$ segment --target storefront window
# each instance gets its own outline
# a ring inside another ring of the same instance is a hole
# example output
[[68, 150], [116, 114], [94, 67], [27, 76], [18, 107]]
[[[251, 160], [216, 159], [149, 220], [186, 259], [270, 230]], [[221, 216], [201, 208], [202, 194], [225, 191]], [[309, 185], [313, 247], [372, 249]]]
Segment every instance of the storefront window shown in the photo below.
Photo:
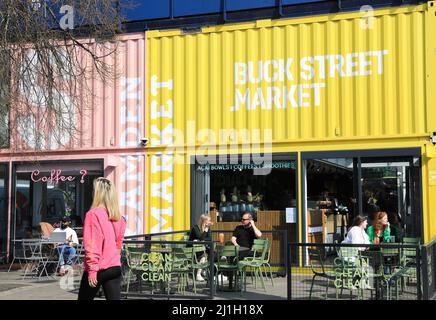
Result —
[[47, 165], [41, 170], [36, 169], [28, 172], [31, 167], [27, 166], [23, 169], [17, 168], [25, 172], [16, 172], [16, 179], [15, 206], [15, 238], [21, 238], [38, 237], [40, 234], [40, 222], [47, 222], [53, 225], [59, 223], [60, 219], [65, 216], [69, 216], [72, 220], [72, 227], [79, 227], [83, 226], [84, 216], [89, 209], [92, 202], [93, 180], [102, 175], [102, 171], [97, 170], [81, 169], [79, 168], [86, 168], [86, 164], [73, 164], [68, 166], [67, 170], [57, 169], [43, 171], [51, 165]]
[[328, 243], [336, 241], [342, 241], [355, 216], [360, 214], [368, 217], [369, 225], [377, 212], [383, 211], [388, 214], [388, 219], [392, 227], [393, 241], [400, 242], [403, 236], [416, 237], [421, 237], [421, 208], [420, 159], [416, 157], [356, 157], [352, 158], [314, 159], [305, 160], [306, 194], [305, 209], [306, 207], [307, 242]]
[[257, 221], [257, 215], [259, 211], [277, 210], [284, 210], [288, 207], [295, 206], [296, 198], [294, 183], [295, 179], [295, 163], [292, 161], [273, 161], [270, 173], [265, 175], [254, 175], [253, 170], [250, 166], [238, 165], [210, 166], [210, 199], [212, 204], [217, 204], [220, 220], [224, 222], [229, 222], [240, 221], [243, 213], [248, 212], [252, 213], [254, 220]]
[[[219, 226], [231, 231], [239, 223], [244, 212], [251, 213], [255, 221], [262, 223], [269, 221], [275, 225], [276, 229], [287, 229], [291, 223], [296, 226], [297, 189], [296, 184], [296, 164], [295, 157], [287, 154], [274, 154], [271, 161], [264, 164], [256, 164], [252, 162], [241, 162], [242, 156], [239, 156], [239, 163], [230, 164], [230, 160], [227, 164], [196, 164], [193, 168], [191, 182], [191, 225], [196, 224], [200, 215], [206, 212], [210, 212], [213, 221], [224, 224]], [[262, 228], [271, 229], [271, 225], [258, 225]], [[287, 222], [287, 216], [294, 217]], [[272, 222], [273, 216], [276, 222]], [[291, 234], [296, 235], [295, 230]]]
[[3, 164], [0, 164], [0, 252], [5, 252], [7, 244], [7, 229], [8, 221], [7, 217], [8, 217], [7, 211], [8, 199], [8, 189], [7, 170], [7, 166]]
[[405, 236], [414, 237], [420, 235], [420, 202], [419, 177], [419, 158], [404, 157], [406, 158], [362, 158], [362, 200], [363, 214], [369, 217], [369, 224], [373, 220], [376, 212], [382, 211], [387, 213], [391, 228], [391, 234], [400, 241]]
[[353, 180], [355, 168], [355, 161], [351, 158], [340, 158], [336, 159], [315, 159], [306, 161], [307, 193], [307, 199], [306, 206], [307, 208], [308, 242], [332, 242], [344, 237], [347, 227], [347, 222], [354, 216], [356, 207], [356, 201], [353, 190], [354, 185]]

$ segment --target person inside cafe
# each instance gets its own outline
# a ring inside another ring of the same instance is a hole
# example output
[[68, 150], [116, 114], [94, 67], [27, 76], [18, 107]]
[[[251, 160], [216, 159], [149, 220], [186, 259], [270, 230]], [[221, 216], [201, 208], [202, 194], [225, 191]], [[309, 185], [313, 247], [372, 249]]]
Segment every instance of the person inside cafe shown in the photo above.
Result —
[[[367, 218], [368, 217], [359, 215], [354, 218], [352, 225], [347, 234], [345, 240], [341, 243], [348, 244], [370, 244], [370, 241], [368, 236], [365, 230], [368, 224]], [[367, 248], [362, 248], [363, 250]]]
[[242, 216], [242, 225], [237, 226], [234, 230], [232, 235], [231, 241], [235, 246], [239, 246], [239, 261], [250, 255], [250, 250], [256, 238], [260, 238], [262, 235], [261, 231], [257, 228], [254, 222], [252, 214], [246, 211]]
[[[205, 214], [201, 214], [198, 224], [193, 226], [190, 231], [189, 236], [189, 241], [212, 241], [211, 229], [212, 223], [209, 215]], [[210, 247], [206, 246], [206, 253], [198, 252], [197, 255], [197, 260], [201, 263], [206, 262], [210, 251]], [[205, 281], [201, 274], [203, 270], [199, 268], [197, 271], [196, 280], [202, 282], [200, 281]]]
[[391, 231], [387, 213], [382, 211], [376, 213], [375, 218], [372, 225], [368, 227], [368, 231], [367, 231], [369, 239], [371, 243], [377, 245], [383, 242], [390, 242]]
[[[58, 246], [57, 249], [59, 256], [59, 267], [60, 265], [59, 275], [63, 276], [66, 273], [72, 269], [72, 265], [76, 256], [76, 248], [79, 242], [76, 231], [70, 227], [71, 223], [71, 219], [68, 217], [63, 217], [61, 221], [60, 227], [53, 230], [53, 232], [66, 232], [66, 238], [65, 243]], [[65, 261], [64, 254], [67, 258], [66, 264]]]
[[399, 216], [397, 212], [391, 211], [389, 212], [388, 213], [388, 220], [390, 223], [391, 234], [390, 232], [392, 242], [402, 242], [404, 231], [401, 225]]

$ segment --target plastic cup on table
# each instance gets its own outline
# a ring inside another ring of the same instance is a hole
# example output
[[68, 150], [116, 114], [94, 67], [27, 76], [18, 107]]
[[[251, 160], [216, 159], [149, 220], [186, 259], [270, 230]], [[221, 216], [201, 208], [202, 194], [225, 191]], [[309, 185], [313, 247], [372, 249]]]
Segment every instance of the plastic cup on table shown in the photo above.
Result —
[[224, 233], [219, 233], [218, 238], [219, 238], [219, 242], [222, 244], [224, 244]]

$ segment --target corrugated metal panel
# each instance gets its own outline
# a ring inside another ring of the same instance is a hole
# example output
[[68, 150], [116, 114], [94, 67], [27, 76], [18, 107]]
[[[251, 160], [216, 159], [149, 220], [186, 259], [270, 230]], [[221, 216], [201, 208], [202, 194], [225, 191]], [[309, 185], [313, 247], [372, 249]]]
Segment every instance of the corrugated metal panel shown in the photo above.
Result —
[[[379, 139], [368, 148], [380, 145], [392, 147], [394, 138], [425, 137], [428, 133], [427, 123], [426, 80], [425, 58], [427, 41], [426, 19], [430, 16], [424, 5], [383, 10], [376, 10], [369, 19], [362, 19], [363, 12], [272, 21], [266, 20], [243, 24], [204, 28], [201, 33], [185, 34], [180, 30], [166, 31], [152, 31], [147, 33], [147, 85], [148, 91], [147, 124], [147, 135], [150, 139], [149, 158], [159, 158], [165, 152], [173, 157], [165, 170], [157, 169], [152, 160], [149, 165], [148, 185], [155, 189], [147, 194], [150, 213], [146, 229], [153, 232], [185, 229], [189, 222], [182, 219], [189, 211], [189, 198], [186, 194], [190, 184], [188, 160], [176, 167], [175, 151], [203, 153], [207, 147], [210, 154], [242, 152], [228, 149], [228, 144], [254, 142], [257, 133], [263, 141], [270, 131], [272, 138], [272, 152], [314, 150], [313, 141], [320, 148], [327, 139], [336, 145], [327, 148], [339, 149], [362, 148], [362, 141], [367, 142], [374, 138]], [[221, 137], [222, 129], [233, 130], [242, 135], [236, 140], [229, 131]], [[264, 72], [259, 74], [259, 64]]]
[[147, 205], [148, 211], [146, 217], [146, 233], [155, 233], [185, 230], [189, 229], [190, 224], [189, 217], [190, 208], [189, 187], [189, 166], [184, 165], [174, 154], [168, 153], [155, 153], [153, 154], [148, 154], [147, 171], [147, 178], [149, 189], [147, 193]]
[[[203, 29], [203, 33], [183, 35], [180, 31], [148, 33], [148, 80], [151, 85], [172, 80], [173, 90], [164, 87], [154, 101], [169, 111], [168, 101], [172, 101], [174, 112], [172, 121], [175, 130], [180, 130], [184, 135], [184, 143], [190, 144], [186, 137], [189, 121], [195, 121], [194, 132], [198, 133], [200, 129], [212, 129], [218, 141], [229, 142], [219, 138], [219, 129], [256, 130], [272, 130], [273, 142], [391, 136], [422, 135], [426, 133], [425, 74], [425, 34], [431, 30], [425, 30], [425, 6], [410, 7], [375, 11], [371, 20], [362, 19], [362, 13], [354, 13], [272, 21], [267, 20], [244, 24]], [[151, 146], [166, 145], [150, 131], [149, 135], [154, 142]], [[160, 124], [162, 129], [168, 124], [162, 117]], [[196, 139], [196, 145], [202, 144], [201, 139]]]
[[[83, 84], [83, 80], [72, 83], [78, 87], [73, 97], [69, 92], [62, 92], [63, 101], [72, 101], [78, 105], [71, 109], [75, 112], [75, 117], [63, 119], [65, 123], [74, 123], [70, 126], [77, 131], [76, 137], [70, 140], [71, 130], [66, 134], [56, 128], [40, 128], [41, 131], [60, 131], [58, 135], [62, 137], [61, 144], [44, 137], [39, 148], [43, 150], [59, 150], [62, 146], [77, 150], [125, 148], [139, 147], [139, 138], [144, 135], [144, 123], [143, 106], [145, 102], [145, 33], [121, 35], [117, 45], [117, 51], [108, 58], [108, 63], [114, 65], [111, 61], [115, 60], [116, 69], [112, 78], [103, 83], [101, 79], [92, 68], [93, 63], [87, 54], [87, 67], [89, 72], [86, 76], [87, 85]], [[35, 148], [34, 129], [19, 125], [16, 135], [12, 135], [14, 139], [11, 145], [16, 150], [22, 150]], [[111, 52], [108, 44], [107, 55]], [[29, 113], [29, 120], [34, 117]]]
[[84, 110], [84, 116], [81, 117], [82, 125], [80, 144], [74, 148], [93, 148], [138, 147], [140, 138], [144, 133], [144, 119], [142, 107], [145, 103], [144, 81], [145, 77], [145, 34], [123, 35], [118, 43], [116, 55], [117, 77], [104, 84], [95, 76], [90, 84], [94, 96], [91, 101], [86, 101], [90, 104]]
[[146, 196], [145, 183], [146, 155], [142, 154], [130, 154], [128, 155], [121, 155], [119, 158], [119, 164], [116, 169], [116, 184], [119, 197], [121, 212], [127, 219], [126, 235], [141, 234], [145, 234], [145, 200]]

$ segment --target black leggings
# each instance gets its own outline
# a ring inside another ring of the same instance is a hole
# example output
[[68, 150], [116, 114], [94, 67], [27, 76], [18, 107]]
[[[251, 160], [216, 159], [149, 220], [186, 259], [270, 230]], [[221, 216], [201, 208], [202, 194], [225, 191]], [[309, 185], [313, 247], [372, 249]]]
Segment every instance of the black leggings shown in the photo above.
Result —
[[84, 272], [82, 277], [79, 291], [78, 300], [93, 300], [95, 297], [100, 287], [103, 286], [104, 293], [107, 300], [121, 300], [121, 284], [122, 280], [121, 267], [117, 266], [115, 267], [111, 267], [107, 269], [101, 270], [97, 272], [97, 286], [94, 288], [90, 287], [88, 281], [88, 273]]

